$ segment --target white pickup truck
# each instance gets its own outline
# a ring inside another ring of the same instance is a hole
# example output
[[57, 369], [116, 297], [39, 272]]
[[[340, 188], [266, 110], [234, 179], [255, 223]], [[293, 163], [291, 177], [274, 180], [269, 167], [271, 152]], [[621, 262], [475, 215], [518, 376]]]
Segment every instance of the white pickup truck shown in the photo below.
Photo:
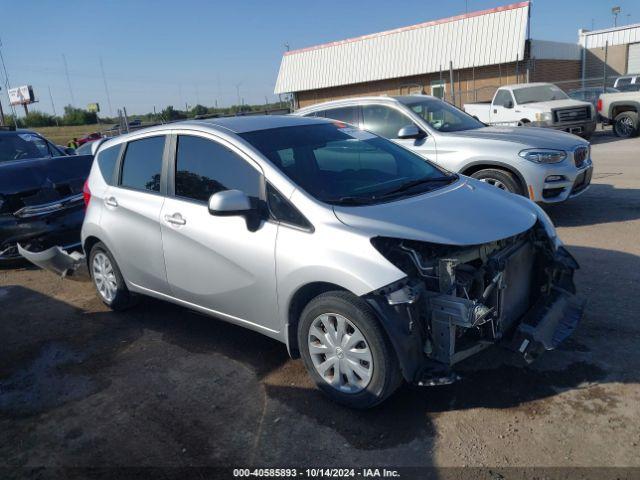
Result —
[[579, 135], [588, 139], [595, 129], [597, 116], [593, 105], [587, 102], [570, 99], [558, 86], [548, 83], [527, 83], [500, 87], [496, 92], [491, 102], [464, 104], [464, 110], [484, 123], [491, 125], [523, 125], [545, 127], [560, 130]]

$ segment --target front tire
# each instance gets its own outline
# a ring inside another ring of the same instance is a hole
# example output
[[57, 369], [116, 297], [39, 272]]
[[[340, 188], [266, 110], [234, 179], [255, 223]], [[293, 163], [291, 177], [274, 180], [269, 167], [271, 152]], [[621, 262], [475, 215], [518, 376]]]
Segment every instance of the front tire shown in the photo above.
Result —
[[298, 331], [298, 343], [303, 361], [308, 372], [320, 390], [333, 400], [341, 404], [354, 408], [364, 409], [372, 407], [382, 402], [394, 392], [402, 382], [397, 356], [378, 320], [366, 302], [353, 294], [341, 291], [323, 293], [315, 298], [306, 306], [301, 315]]
[[511, 173], [503, 170], [493, 169], [484, 169], [474, 172], [471, 176], [474, 178], [514, 194], [523, 195], [523, 190], [517, 178]]
[[615, 135], [622, 138], [630, 138], [638, 136], [640, 132], [640, 126], [637, 112], [627, 111], [621, 113], [615, 117], [613, 128]]
[[134, 298], [128, 289], [118, 266], [114, 258], [107, 248], [102, 242], [97, 242], [91, 249], [89, 257], [89, 269], [92, 280], [99, 296], [103, 303], [113, 310], [120, 311], [131, 307], [134, 303]]

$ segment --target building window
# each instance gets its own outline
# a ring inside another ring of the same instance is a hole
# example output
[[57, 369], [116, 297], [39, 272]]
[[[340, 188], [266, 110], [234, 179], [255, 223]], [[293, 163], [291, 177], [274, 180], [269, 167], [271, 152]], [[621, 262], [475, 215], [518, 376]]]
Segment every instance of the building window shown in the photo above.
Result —
[[443, 80], [437, 80], [431, 81], [431, 95], [438, 98], [443, 99], [444, 99], [446, 91], [445, 84]]

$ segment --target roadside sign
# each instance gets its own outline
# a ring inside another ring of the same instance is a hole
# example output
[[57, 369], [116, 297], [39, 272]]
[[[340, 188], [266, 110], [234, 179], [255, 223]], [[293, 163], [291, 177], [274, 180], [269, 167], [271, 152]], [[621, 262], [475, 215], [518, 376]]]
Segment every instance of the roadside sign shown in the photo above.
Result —
[[27, 105], [35, 102], [35, 98], [32, 86], [28, 85], [18, 87], [9, 89], [8, 92], [9, 100], [11, 105]]

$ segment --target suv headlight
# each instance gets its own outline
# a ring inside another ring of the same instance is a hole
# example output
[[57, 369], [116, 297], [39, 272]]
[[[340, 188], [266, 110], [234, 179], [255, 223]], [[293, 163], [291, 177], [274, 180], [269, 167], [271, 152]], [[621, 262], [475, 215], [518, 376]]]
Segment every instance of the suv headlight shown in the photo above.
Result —
[[553, 116], [551, 112], [539, 112], [535, 114], [536, 121], [543, 123], [553, 123]]
[[519, 156], [534, 163], [545, 164], [552, 164], [562, 162], [567, 157], [567, 153], [563, 150], [545, 149], [526, 149], [519, 152]]

